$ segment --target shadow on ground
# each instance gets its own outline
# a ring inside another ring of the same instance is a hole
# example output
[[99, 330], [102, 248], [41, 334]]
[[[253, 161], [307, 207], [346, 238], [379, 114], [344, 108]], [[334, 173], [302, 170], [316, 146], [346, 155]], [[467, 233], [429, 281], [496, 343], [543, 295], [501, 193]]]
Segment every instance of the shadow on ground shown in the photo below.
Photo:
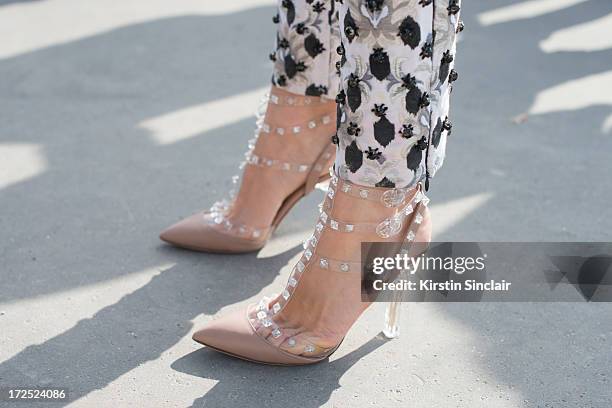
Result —
[[[249, 298], [270, 283], [299, 249], [256, 261], [255, 255], [217, 256], [174, 250], [160, 245], [156, 237], [159, 229], [223, 196], [229, 178], [236, 170], [253, 123], [244, 121], [170, 145], [157, 145], [137, 124], [149, 118], [260, 87], [267, 82], [270, 67], [264, 60], [273, 37], [273, 26], [268, 24], [273, 8], [258, 8], [225, 16], [173, 18], [136, 25], [0, 61], [2, 116], [1, 143], [30, 143], [40, 147], [47, 163], [42, 174], [1, 190], [3, 243], [0, 254], [4, 266], [0, 302], [18, 301], [106, 281], [169, 262], [176, 265], [154, 277], [151, 282], [61, 334], [41, 344], [30, 346], [0, 365], [0, 380], [41, 386], [66, 378], [76, 399], [93, 392], [145, 362], [157, 358], [191, 331], [191, 320], [201, 313], [213, 314], [222, 307]], [[465, 7], [466, 31], [457, 66], [461, 76], [454, 95], [454, 132], [449, 143], [447, 163], [432, 184], [433, 203], [440, 203], [482, 192], [493, 192], [494, 198], [445, 233], [440, 239], [486, 240], [609, 239], [610, 220], [591, 206], [609, 200], [610, 153], [612, 141], [593, 130], [610, 111], [599, 107], [535, 117], [520, 127], [510, 122], [511, 117], [526, 110], [538, 92], [556, 84], [609, 69], [610, 52], [542, 54], [536, 42], [555, 29], [598, 18], [608, 5], [596, 0], [531, 20], [516, 21], [485, 28], [479, 26], [473, 16], [507, 1], [475, 1]], [[566, 342], [587, 344], [591, 356], [603, 346], [591, 338], [607, 315], [603, 308], [588, 309], [562, 305], [543, 312], [550, 321], [526, 306], [507, 314], [500, 305], [456, 305], [443, 310], [472, 332], [487, 339], [486, 356], [495, 363], [486, 367], [501, 383], [514, 384], [528, 401], [545, 401], [555, 390], [531, 380], [530, 371], [540, 378], [565, 376], [562, 385], [583, 384], [598, 371], [610, 372], [605, 359], [595, 362], [577, 377], [573, 370], [585, 354], [565, 355]], [[173, 364], [174, 370], [220, 381], [193, 406], [224, 402], [233, 407], [254, 403], [270, 393], [289, 406], [295, 393], [308, 393], [305, 382], [312, 387], [312, 406], [321, 406], [338, 386], [338, 379], [351, 365], [381, 345], [375, 338], [339, 360], [297, 370], [257, 367], [202, 350], [184, 356]], [[574, 338], [553, 342], [554, 348], [538, 357], [546, 336], [559, 323], [582, 328]], [[299, 207], [293, 216], [301, 227], [307, 229], [316, 211]], [[260, 390], [257, 375], [273, 376], [281, 389]], [[529, 335], [529, 345], [516, 337], [524, 328]], [[503, 355], [498, 351], [506, 338]]]

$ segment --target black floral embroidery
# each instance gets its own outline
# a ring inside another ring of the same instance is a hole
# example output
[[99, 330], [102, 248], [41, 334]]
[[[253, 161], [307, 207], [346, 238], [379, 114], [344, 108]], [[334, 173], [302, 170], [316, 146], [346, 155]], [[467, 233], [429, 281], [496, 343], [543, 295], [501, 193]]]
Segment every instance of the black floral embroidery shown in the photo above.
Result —
[[457, 34], [463, 31], [465, 28], [464, 22], [461, 20], [460, 20], [457, 25], [456, 32]]
[[346, 95], [344, 90], [342, 90], [336, 95], [335, 102], [338, 104], [344, 104], [346, 101]]
[[358, 147], [354, 140], [350, 145], [346, 147], [345, 152], [345, 162], [349, 170], [354, 173], [362, 167], [363, 161], [363, 153]]
[[349, 78], [347, 82], [347, 87], [346, 94], [349, 107], [354, 113], [358, 109], [362, 102], [361, 95], [361, 90], [359, 86], [360, 78], [354, 74], [350, 74]]
[[382, 152], [380, 152], [378, 148], [376, 148], [368, 147], [368, 150], [365, 152], [368, 159], [371, 160], [377, 160], [381, 158], [382, 154]]
[[373, 13], [373, 12], [380, 11], [382, 10], [382, 6], [384, 2], [383, 0], [366, 0], [365, 3], [368, 10]]
[[422, 7], [425, 7], [429, 5], [434, 1], [432, 0], [420, 0], [419, 3]]
[[460, 10], [460, 8], [458, 4], [458, 0], [450, 0], [449, 5], [447, 8], [449, 15], [457, 14]]
[[286, 8], [287, 9], [286, 13], [287, 19], [287, 21], [290, 26], [292, 25], [295, 18], [295, 7], [292, 1], [290, 0], [282, 0], [282, 7]]
[[306, 37], [304, 42], [304, 46], [308, 54], [313, 58], [322, 53], [325, 49], [323, 45], [319, 40], [314, 34], [310, 34], [310, 35]]
[[390, 63], [388, 54], [384, 50], [383, 48], [374, 48], [372, 53], [369, 58], [370, 65], [370, 69], [372, 73], [377, 79], [382, 81], [384, 79], [390, 74]]
[[301, 22], [303, 23], [298, 23], [295, 28], [296, 32], [301, 35], [305, 34], [305, 33], [309, 32], [309, 28], [307, 27], [306, 27], [305, 23]]
[[320, 13], [325, 10], [325, 4], [319, 1], [313, 5], [313, 11], [317, 12], [315, 13]]
[[282, 38], [284, 39], [280, 39], [278, 43], [278, 47], [282, 49], [287, 49], [291, 46], [290, 45], [288, 41], [289, 40]]
[[347, 12], [344, 19], [344, 33], [349, 43], [351, 43], [355, 37], [359, 36], [359, 30], [355, 22], [355, 21], [351, 15], [350, 10], [347, 10]]
[[276, 85], [283, 87], [286, 86], [287, 80], [286, 76], [284, 75], [279, 75], [278, 79], [277, 77]]
[[375, 104], [372, 112], [380, 119], [374, 123], [373, 127], [375, 140], [385, 148], [395, 137], [395, 128], [393, 124], [388, 120], [386, 116], [386, 111], [389, 109], [383, 104]]
[[296, 61], [293, 58], [290, 54], [287, 54], [284, 59], [284, 66], [285, 72], [288, 78], [291, 79], [297, 74], [298, 70]]
[[415, 143], [411, 148], [407, 156], [406, 162], [407, 168], [415, 172], [416, 172], [420, 165], [423, 158], [423, 152]]
[[457, 80], [459, 76], [457, 72], [453, 69], [452, 68], [449, 74], [449, 82], [451, 83]]
[[339, 145], [339, 136], [338, 138], [337, 134], [334, 134], [331, 138], [332, 143], [336, 145]]
[[425, 136], [422, 137], [422, 138], [417, 141], [416, 145], [418, 149], [422, 150], [426, 150], [427, 148], [427, 140]]
[[328, 92], [328, 88], [326, 86], [320, 85], [310, 84], [306, 89], [305, 94], [311, 96], [320, 96], [325, 94]]
[[413, 114], [417, 114], [421, 106], [422, 93], [420, 89], [418, 88], [415, 76], [408, 74], [402, 78], [402, 86], [406, 88], [407, 92], [405, 98], [405, 103], [406, 109], [409, 113]]
[[440, 142], [443, 128], [443, 124], [441, 119], [439, 117], [433, 131], [432, 132], [432, 144], [437, 148]]
[[378, 117], [382, 117], [385, 116], [388, 109], [388, 107], [383, 104], [375, 104], [373, 110], [372, 108], [372, 112]]
[[426, 92], [424, 92], [421, 97], [421, 99], [419, 103], [420, 108], [424, 108], [430, 105], [430, 98], [428, 93]]
[[430, 42], [426, 42], [422, 47], [421, 49], [420, 56], [422, 59], [431, 58], [433, 54], [433, 44]]
[[454, 58], [449, 49], [448, 51], [445, 51], [442, 57], [441, 62], [439, 74], [439, 79], [441, 83], [444, 83], [448, 77], [450, 68], [450, 64], [453, 62]]
[[399, 132], [402, 138], [408, 139], [414, 136], [414, 126], [411, 124], [404, 124]]
[[279, 14], [276, 14], [272, 19], [273, 23], [278, 24], [280, 22], [280, 18]]
[[355, 136], [359, 136], [360, 131], [361, 133], [361, 128], [355, 123], [354, 122], [350, 122], [347, 128], [347, 133], [350, 135]]
[[421, 30], [419, 25], [411, 16], [407, 16], [402, 22], [399, 27], [398, 35], [403, 41], [404, 45], [409, 45], [413, 50], [417, 47], [420, 42], [421, 38]]
[[269, 58], [271, 61], [276, 62], [277, 58], [276, 55], [277, 54], [273, 52], [269, 54]]
[[442, 126], [443, 128], [443, 129], [447, 131], [447, 135], [450, 135], [452, 130], [452, 124], [448, 117], [448, 115], [443, 122]]
[[394, 188], [395, 187], [395, 183], [394, 183], [386, 177], [385, 177], [375, 184], [376, 187], [390, 188]]

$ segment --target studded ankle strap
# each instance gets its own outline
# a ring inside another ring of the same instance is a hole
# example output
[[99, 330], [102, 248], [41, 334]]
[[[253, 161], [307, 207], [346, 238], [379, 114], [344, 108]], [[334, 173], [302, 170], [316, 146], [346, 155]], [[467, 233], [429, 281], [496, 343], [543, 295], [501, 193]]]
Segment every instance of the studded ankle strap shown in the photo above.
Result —
[[304, 96], [291, 95], [291, 96], [280, 95], [272, 92], [265, 95], [262, 102], [268, 104], [266, 103], [271, 103], [275, 105], [284, 106], [312, 106], [326, 104], [332, 101], [322, 96], [318, 97]]

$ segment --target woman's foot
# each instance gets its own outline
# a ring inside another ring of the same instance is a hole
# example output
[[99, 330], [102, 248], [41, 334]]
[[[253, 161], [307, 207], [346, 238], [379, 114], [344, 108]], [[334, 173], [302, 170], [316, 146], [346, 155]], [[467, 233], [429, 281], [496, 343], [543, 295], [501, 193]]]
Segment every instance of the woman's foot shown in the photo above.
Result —
[[194, 340], [223, 352], [245, 359], [274, 364], [306, 364], [319, 361], [330, 355], [338, 346], [350, 328], [369, 304], [361, 299], [361, 242], [401, 242], [405, 241], [429, 242], [431, 231], [430, 217], [426, 208], [427, 200], [418, 188], [406, 190], [377, 188], [365, 188], [343, 181], [337, 181], [334, 177], [313, 234], [300, 260], [296, 265], [285, 289], [281, 294], [271, 299], [265, 299], [258, 305], [250, 307], [246, 313], [234, 314], [212, 322], [206, 327], [194, 334]]
[[[313, 187], [313, 180], [318, 181], [320, 176], [325, 176], [333, 158], [333, 147], [331, 137], [335, 131], [335, 102], [316, 97], [298, 96], [273, 86], [264, 118], [258, 123], [258, 134], [251, 144], [238, 193], [233, 200], [217, 203], [207, 214], [198, 213], [166, 229], [159, 237], [163, 240], [178, 246], [197, 250], [227, 252], [242, 252], [259, 249], [264, 244], [275, 224], [294, 203]], [[285, 201], [291, 195], [291, 201]]]

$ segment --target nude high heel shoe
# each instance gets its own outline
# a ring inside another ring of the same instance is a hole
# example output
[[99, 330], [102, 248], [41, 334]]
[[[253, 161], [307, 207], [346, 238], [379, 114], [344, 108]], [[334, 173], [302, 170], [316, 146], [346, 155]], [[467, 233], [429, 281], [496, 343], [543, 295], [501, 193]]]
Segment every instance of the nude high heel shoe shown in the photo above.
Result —
[[[358, 250], [353, 251], [354, 258], [341, 257], [336, 253], [325, 253], [326, 243], [343, 239], [354, 240], [351, 235], [359, 237], [352, 246], [358, 248], [362, 236], [370, 241], [393, 242], [408, 245], [414, 242], [430, 242], [429, 227], [430, 220], [427, 204], [429, 200], [424, 194], [420, 185], [410, 189], [367, 188], [349, 183], [333, 176], [312, 237], [306, 241], [304, 252], [294, 268], [285, 288], [280, 295], [262, 299], [259, 303], [212, 321], [192, 336], [195, 341], [220, 352], [242, 359], [259, 363], [277, 365], [303, 365], [316, 363], [326, 359], [338, 348], [346, 333], [361, 314], [371, 304], [361, 302], [361, 263]], [[399, 302], [388, 305], [383, 333], [391, 339], [399, 334]], [[367, 201], [370, 209], [379, 207], [384, 218], [377, 218], [377, 222], [362, 222], [358, 219], [350, 219], [347, 215]], [[328, 286], [335, 290], [324, 299], [311, 295]], [[333, 206], [340, 199], [343, 207], [351, 209], [342, 214]], [[314, 329], [323, 321], [328, 321], [323, 330]], [[333, 334], [326, 340], [320, 333]]]
[[[244, 223], [234, 222], [229, 214], [234, 204], [235, 189], [230, 192], [230, 198], [217, 202], [207, 211], [197, 213], [169, 227], [160, 234], [160, 239], [175, 246], [197, 251], [224, 253], [241, 253], [259, 250], [265, 245], [273, 232], [291, 209], [305, 196], [315, 189], [315, 184], [329, 180], [328, 170], [334, 159], [335, 147], [332, 143], [326, 144], [312, 163], [297, 163], [272, 157], [263, 157], [254, 153], [255, 143], [258, 137], [299, 137], [301, 132], [310, 131], [330, 124], [333, 120], [329, 114], [287, 127], [276, 127], [264, 122], [264, 113], [260, 107], [254, 139], [249, 140], [249, 150], [245, 155], [246, 159], [241, 166], [254, 166], [277, 172], [280, 179], [285, 174], [305, 175], [305, 181], [285, 198], [269, 225], [248, 225]], [[271, 104], [287, 107], [312, 106], [329, 102], [320, 97], [280, 95], [273, 93], [262, 102], [262, 107]], [[239, 185], [239, 176], [234, 176], [232, 180], [235, 185]]]

